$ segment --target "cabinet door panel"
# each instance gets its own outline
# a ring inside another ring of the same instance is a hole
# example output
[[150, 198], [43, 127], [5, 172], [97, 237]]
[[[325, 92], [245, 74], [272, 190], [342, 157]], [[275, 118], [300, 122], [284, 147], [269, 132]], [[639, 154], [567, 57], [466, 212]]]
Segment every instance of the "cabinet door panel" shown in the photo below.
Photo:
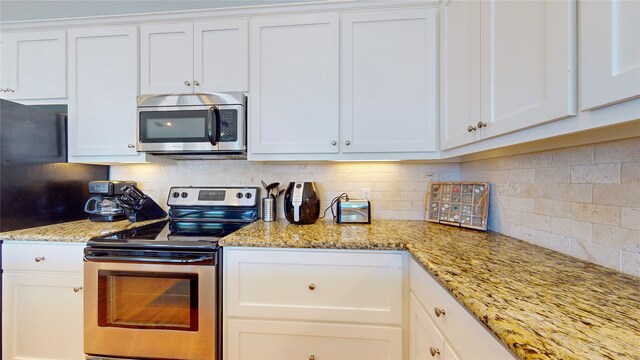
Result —
[[137, 155], [135, 148], [136, 138], [136, 110], [138, 55], [137, 27], [133, 26], [109, 27], [73, 30], [69, 31], [69, 118], [68, 122], [69, 142], [69, 156], [82, 156]]
[[3, 34], [2, 82], [1, 87], [13, 89], [13, 92], [0, 93], [5, 99], [43, 99], [66, 98], [67, 94], [66, 67], [66, 31], [49, 31], [47, 32], [10, 33]]
[[576, 114], [576, 79], [575, 62], [576, 52], [575, 13], [576, 3], [571, 1], [488, 1], [481, 4], [481, 39], [482, 108], [481, 118], [488, 126], [482, 129], [482, 137], [487, 138]]
[[249, 152], [257, 153], [338, 153], [339, 111], [339, 61], [338, 14], [321, 14], [251, 20], [250, 29], [250, 84], [251, 98], [249, 102], [250, 134]]
[[441, 30], [440, 61], [440, 143], [443, 150], [452, 148], [480, 140], [480, 131], [468, 131], [469, 126], [475, 127], [480, 118], [480, 1], [461, 1], [451, 0], [442, 2], [440, 9]]
[[342, 79], [343, 101], [342, 106], [343, 152], [392, 152], [435, 151], [437, 139], [436, 94], [437, 44], [436, 9], [357, 13], [342, 15]]
[[580, 4], [580, 34], [581, 94], [581, 109], [587, 110], [631, 99], [640, 96], [640, 1], [585, 1]]
[[194, 80], [201, 84], [193, 86], [195, 92], [223, 92], [248, 91], [248, 33], [247, 20], [240, 21], [200, 21], [194, 23]]
[[[445, 341], [443, 336], [429, 317], [425, 310], [416, 299], [414, 294], [410, 292], [410, 321], [409, 325], [410, 329], [410, 338], [409, 342], [410, 350], [409, 360], [436, 359], [445, 359], [443, 354]], [[430, 352], [433, 349], [440, 353], [432, 356]]]
[[82, 287], [83, 281], [82, 275], [55, 275], [39, 273], [23, 273], [3, 272], [3, 359], [84, 359], [83, 342], [83, 294], [81, 290], [76, 292], [74, 288]]
[[[193, 89], [193, 23], [177, 23], [172, 24], [144, 25], [140, 27], [140, 54], [141, 58], [140, 75], [140, 94], [187, 93], [191, 93]], [[189, 82], [187, 86], [184, 81]]]

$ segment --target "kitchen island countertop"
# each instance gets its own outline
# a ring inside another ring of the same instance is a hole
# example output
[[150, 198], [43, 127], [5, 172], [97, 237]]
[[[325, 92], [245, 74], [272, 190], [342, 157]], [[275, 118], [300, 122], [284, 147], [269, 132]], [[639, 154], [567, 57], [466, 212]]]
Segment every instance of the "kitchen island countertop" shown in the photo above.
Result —
[[328, 221], [302, 226], [291, 225], [284, 221], [268, 222], [258, 221], [223, 238], [220, 243], [225, 246], [342, 249], [371, 249], [406, 250], [519, 357], [523, 359], [640, 359], [640, 279], [497, 233], [464, 229], [421, 221], [377, 220], [368, 225], [338, 225]]

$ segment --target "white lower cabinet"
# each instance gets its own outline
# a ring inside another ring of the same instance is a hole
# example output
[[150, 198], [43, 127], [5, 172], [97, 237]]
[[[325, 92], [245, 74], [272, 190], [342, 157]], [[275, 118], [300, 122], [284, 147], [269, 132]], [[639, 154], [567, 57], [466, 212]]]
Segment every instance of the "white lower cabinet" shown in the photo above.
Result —
[[84, 247], [84, 243], [64, 244], [40, 243], [36, 242], [24, 243], [11, 243], [5, 242], [3, 246], [2, 329], [2, 359], [84, 359], [83, 342], [83, 295], [82, 252]]
[[370, 251], [243, 248], [224, 248], [224, 317], [226, 325], [225, 359], [402, 359], [403, 282], [404, 256], [401, 252]]

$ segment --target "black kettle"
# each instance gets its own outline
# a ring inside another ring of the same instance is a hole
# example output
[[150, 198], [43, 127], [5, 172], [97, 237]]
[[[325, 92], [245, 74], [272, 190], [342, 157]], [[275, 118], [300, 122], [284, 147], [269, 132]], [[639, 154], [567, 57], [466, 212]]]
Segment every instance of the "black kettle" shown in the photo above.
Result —
[[290, 182], [285, 192], [284, 202], [285, 216], [290, 223], [298, 225], [307, 224], [312, 224], [318, 220], [320, 212], [320, 200], [317, 193], [316, 187], [314, 182]]

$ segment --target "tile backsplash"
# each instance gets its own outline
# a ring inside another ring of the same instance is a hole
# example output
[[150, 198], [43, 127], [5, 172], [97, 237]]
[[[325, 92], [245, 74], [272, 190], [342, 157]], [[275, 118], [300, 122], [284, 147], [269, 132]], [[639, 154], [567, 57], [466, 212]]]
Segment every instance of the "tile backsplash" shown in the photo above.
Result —
[[566, 148], [557, 150], [461, 163], [461, 180], [466, 181], [487, 181], [492, 183], [490, 202], [489, 229], [529, 242], [640, 277], [640, 137], [623, 140]]
[[[170, 186], [217, 186], [234, 185], [261, 186], [260, 181], [281, 183], [281, 189], [290, 181], [314, 181], [318, 183], [323, 209], [327, 206], [332, 198], [344, 192], [358, 199], [362, 188], [371, 188], [372, 218], [380, 219], [424, 220], [427, 187], [430, 181], [474, 181], [491, 183], [489, 218], [489, 229], [532, 243], [631, 274], [640, 276], [640, 137], [623, 140], [520, 155], [508, 156], [461, 163], [331, 163], [258, 163], [243, 161], [180, 161], [172, 165], [119, 165], [111, 167], [111, 178], [117, 180], [137, 180], [144, 191], [165, 207]], [[279, 216], [283, 217], [282, 199], [280, 199]]]

